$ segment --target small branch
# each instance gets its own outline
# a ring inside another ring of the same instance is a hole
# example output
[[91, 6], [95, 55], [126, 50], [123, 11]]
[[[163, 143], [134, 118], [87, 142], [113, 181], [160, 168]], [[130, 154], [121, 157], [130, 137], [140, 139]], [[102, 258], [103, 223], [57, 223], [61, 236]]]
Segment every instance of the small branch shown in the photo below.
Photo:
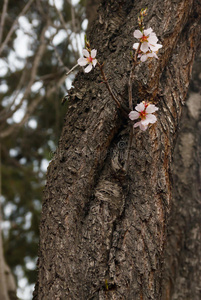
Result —
[[67, 72], [66, 75], [67, 76], [76, 68], [80, 65], [78, 64], [77, 64]]
[[17, 17], [13, 23], [11, 28], [2, 44], [0, 47], [0, 54], [1, 54], [11, 37], [16, 28], [16, 24], [18, 23], [18, 18], [19, 20], [20, 16], [24, 15], [31, 5], [34, 0], [29, 0], [29, 1], [25, 6], [21, 12]]
[[71, 6], [71, 10], [72, 26], [73, 32], [75, 33], [75, 37], [76, 43], [77, 52], [79, 52], [79, 43], [77, 33], [76, 23], [75, 20], [76, 20], [75, 15], [75, 9], [72, 3], [72, 0], [67, 0], [67, 1]]
[[140, 42], [138, 47], [136, 51], [133, 59], [133, 63], [130, 74], [128, 83], [128, 87], [129, 103], [129, 108], [131, 112], [133, 110], [132, 97], [132, 84], [134, 73], [135, 68], [137, 64], [137, 57], [141, 46], [141, 42]]
[[[42, 95], [40, 95], [32, 102], [30, 104], [25, 115], [21, 121], [19, 123], [12, 125], [11, 126], [0, 133], [0, 139], [2, 139], [12, 134], [21, 128], [27, 121], [30, 116], [42, 100], [45, 97]], [[52, 94], [62, 85], [66, 78], [66, 77], [67, 76], [63, 75], [60, 80], [51, 87], [52, 88], [47, 89], [47, 92], [45, 96], [48, 98], [51, 94]]]
[[27, 72], [27, 62], [24, 68], [18, 84], [16, 88], [15, 89], [14, 93], [11, 95], [13, 95], [13, 99], [11, 103], [3, 109], [0, 112], [0, 124], [2, 123], [8, 118], [13, 115], [12, 106], [14, 106], [15, 102], [17, 98], [21, 92], [23, 88], [23, 85], [25, 81], [26, 76], [28, 75]]
[[67, 27], [63, 16], [59, 9], [57, 7], [55, 3], [55, 0], [53, 0], [54, 8], [55, 8], [57, 12], [62, 25], [63, 25], [64, 28], [67, 29]]
[[[65, 20], [62, 14], [58, 8], [57, 7], [55, 3], [55, 0], [53, 0], [54, 7], [57, 13], [62, 26], [63, 26], [63, 27], [67, 34], [70, 45], [71, 43], [73, 53], [75, 57], [78, 57], [78, 53], [79, 49], [76, 50], [73, 44], [70, 40], [70, 36], [68, 32], [68, 28], [66, 24]], [[73, 27], [72, 29], [72, 34], [73, 32]], [[76, 33], [75, 34], [76, 36]]]
[[103, 81], [105, 84], [112, 98], [116, 104], [118, 108], [122, 111], [125, 116], [128, 117], [128, 109], [122, 106], [120, 102], [117, 99], [112, 91], [112, 90], [107, 79], [105, 74], [103, 70], [103, 64], [101, 65], [98, 61], [97, 64], [100, 69], [103, 80]]
[[123, 169], [125, 172], [126, 174], [128, 170], [129, 159], [130, 157], [131, 146], [132, 148], [133, 134], [134, 136], [133, 130], [133, 126], [131, 123], [130, 128], [129, 141], [128, 146], [127, 155], [124, 165]]
[[[28, 96], [30, 94], [31, 88], [35, 80], [38, 68], [42, 57], [44, 53], [46, 48], [45, 35], [46, 30], [48, 26], [48, 24], [46, 24], [42, 30], [39, 43], [39, 46], [33, 62], [29, 81], [27, 85], [26, 86], [23, 96], [19, 103], [18, 103], [12, 111], [11, 106], [10, 106], [8, 111], [6, 114], [6, 118], [10, 117], [21, 107], [23, 102]], [[16, 99], [18, 94], [16, 94], [12, 103], [13, 106]], [[6, 122], [2, 122], [3, 125]], [[24, 77], [23, 75], [22, 80]], [[3, 119], [4, 121], [4, 116]]]
[[[137, 57], [141, 46], [141, 42], [140, 42], [138, 47], [136, 51], [133, 59], [133, 63], [130, 74], [128, 83], [128, 87], [129, 103], [129, 107], [130, 111], [133, 111], [132, 91], [132, 83], [134, 75], [134, 71], [137, 64]], [[129, 161], [130, 155], [130, 154], [133, 138], [133, 127], [134, 126], [130, 125], [130, 133], [129, 137], [128, 150], [127, 157], [125, 161], [124, 168], [124, 169], [127, 174]]]
[[6, 14], [7, 12], [8, 0], [4, 0], [3, 9], [1, 17], [0, 28], [0, 45], [2, 41], [2, 40], [4, 25]]
[[50, 45], [54, 50], [56, 56], [60, 64], [65, 70], [67, 72], [69, 69], [65, 66], [59, 53], [57, 49], [54, 45], [52, 41], [50, 41]]

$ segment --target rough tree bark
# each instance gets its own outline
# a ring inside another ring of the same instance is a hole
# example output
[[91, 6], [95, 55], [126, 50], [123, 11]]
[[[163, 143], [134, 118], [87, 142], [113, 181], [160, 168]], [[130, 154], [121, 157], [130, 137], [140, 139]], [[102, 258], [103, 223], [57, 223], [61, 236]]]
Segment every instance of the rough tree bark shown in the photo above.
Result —
[[188, 99], [183, 109], [179, 134], [174, 151], [173, 160], [173, 189], [172, 196], [173, 202], [171, 210], [171, 216], [169, 222], [169, 230], [165, 252], [165, 263], [164, 267], [165, 273], [163, 281], [164, 281], [163, 295], [164, 299], [169, 299], [171, 295], [171, 300], [182, 300], [193, 299], [197, 300], [201, 299], [201, 224], [200, 220], [201, 206], [201, 139], [200, 133], [201, 131], [201, 54], [196, 60], [193, 67], [194, 73]]
[[[182, 238], [170, 240], [178, 229], [173, 226], [174, 220], [170, 222], [172, 230], [166, 239], [172, 203], [172, 177], [171, 173], [172, 157], [181, 117], [182, 107], [186, 98], [194, 57], [200, 41], [200, 30], [201, 4], [197, 1], [190, 0], [169, 1], [157, 0], [150, 2], [145, 0], [133, 1], [125, 1], [103, 0], [99, 9], [99, 16], [90, 31], [89, 38], [94, 48], [98, 49], [98, 58], [105, 63], [105, 72], [114, 91], [124, 105], [128, 105], [128, 79], [131, 66], [130, 51], [134, 42], [133, 32], [137, 27], [137, 16], [141, 8], [148, 7], [148, 15], [145, 20], [147, 25], [153, 28], [163, 45], [159, 61], [153, 60], [137, 66], [133, 86], [133, 104], [148, 99], [160, 108], [157, 115], [159, 121], [144, 132], [135, 129], [130, 156], [128, 173], [124, 174], [122, 169], [127, 153], [129, 134], [128, 120], [123, 117], [114, 104], [103, 84], [97, 69], [88, 74], [78, 73], [70, 96], [68, 109], [62, 134], [56, 154], [48, 169], [46, 190], [45, 189], [40, 231], [40, 243], [38, 267], [39, 273], [33, 299], [126, 299], [130, 300], [163, 299], [177, 299], [173, 292], [178, 293], [174, 282], [182, 284], [173, 262], [178, 261], [178, 255], [181, 249]], [[181, 218], [184, 222], [188, 221], [188, 212], [184, 207], [185, 211]], [[187, 294], [181, 299], [198, 299], [199, 290], [194, 298], [189, 298]], [[186, 227], [181, 225], [181, 237]]]

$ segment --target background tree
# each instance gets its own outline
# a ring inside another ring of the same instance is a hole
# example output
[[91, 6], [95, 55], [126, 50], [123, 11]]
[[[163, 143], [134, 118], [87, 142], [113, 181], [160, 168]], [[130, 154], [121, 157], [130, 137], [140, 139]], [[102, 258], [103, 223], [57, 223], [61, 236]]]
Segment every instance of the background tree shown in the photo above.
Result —
[[[199, 256], [197, 243], [200, 226], [197, 221], [191, 226], [185, 226], [193, 218], [195, 211], [199, 216], [198, 195], [188, 198], [188, 204], [194, 201], [194, 209], [189, 209], [189, 205], [184, 205], [180, 211], [178, 204], [183, 202], [187, 182], [182, 182], [181, 188], [179, 178], [172, 194], [172, 155], [178, 132], [182, 110], [186, 98], [193, 61], [200, 42], [200, 25], [201, 7], [198, 1], [181, 0], [176, 2], [156, 0], [150, 4], [143, 0], [137, 2], [129, 1], [111, 1], [101, 1], [98, 17], [89, 30], [89, 39], [93, 47], [98, 49], [98, 58], [106, 63], [104, 67], [114, 92], [121, 100], [124, 105], [128, 105], [128, 81], [131, 65], [130, 52], [134, 41], [132, 35], [137, 26], [137, 16], [141, 8], [148, 6], [149, 13], [146, 19], [146, 24], [154, 29], [163, 45], [159, 61], [150, 61], [137, 66], [133, 86], [133, 99], [134, 105], [143, 100], [149, 100], [159, 105], [158, 122], [145, 132], [135, 130], [130, 156], [128, 174], [121, 173], [128, 147], [129, 131], [128, 120], [123, 118], [104, 86], [100, 84], [101, 78], [97, 69], [87, 75], [80, 72], [70, 93], [69, 105], [58, 149], [48, 169], [47, 182], [44, 198], [40, 230], [39, 273], [34, 295], [35, 299], [187, 299], [200, 299], [200, 268], [196, 268], [195, 264]], [[188, 249], [195, 251], [191, 263], [186, 255], [184, 242], [193, 231]], [[189, 282], [190, 278], [196, 278], [196, 289]], [[194, 175], [199, 181], [197, 165]], [[175, 179], [179, 168], [175, 163]], [[196, 138], [190, 147], [197, 144]], [[181, 157], [186, 161], [189, 155]], [[183, 138], [182, 145], [187, 145]], [[185, 282], [185, 289], [180, 288]], [[181, 217], [175, 219], [179, 212]], [[171, 203], [175, 203], [173, 211]], [[179, 193], [174, 192], [179, 188]]]
[[[66, 108], [61, 105], [61, 101], [74, 76], [73, 72], [67, 82], [65, 73], [75, 64], [78, 57], [80, 44], [84, 41], [84, 32], [86, 17], [84, 5], [86, 1], [80, 1], [75, 5], [69, 0], [62, 1], [30, 0], [21, 1], [3, 0], [0, 5], [0, 135], [1, 161], [1, 174], [2, 182], [1, 199], [4, 237], [4, 252], [6, 261], [16, 276], [20, 274], [32, 285], [36, 280], [35, 264], [37, 255], [39, 218], [41, 207], [42, 192], [45, 182], [46, 165], [52, 158], [58, 142]], [[0, 283], [0, 290], [8, 294], [8, 287]], [[5, 266], [2, 249], [0, 245], [1, 250], [0, 261]], [[1, 279], [5, 282], [4, 278], [0, 275]], [[5, 273], [8, 274], [6, 266]]]

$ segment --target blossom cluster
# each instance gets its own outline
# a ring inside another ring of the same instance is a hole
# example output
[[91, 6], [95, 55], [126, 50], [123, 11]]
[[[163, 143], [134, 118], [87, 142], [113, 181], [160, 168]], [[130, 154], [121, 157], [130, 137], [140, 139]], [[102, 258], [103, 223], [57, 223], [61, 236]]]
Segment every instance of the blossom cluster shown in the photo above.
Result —
[[[134, 57], [133, 55], [133, 60], [134, 64], [137, 64], [137, 58], [140, 58], [140, 62], [145, 62], [149, 58], [158, 58], [157, 54], [162, 45], [158, 43], [158, 39], [155, 33], [151, 27], [144, 29], [144, 25], [143, 20], [146, 15], [147, 9], [142, 9], [138, 18], [138, 23], [139, 29], [134, 31], [134, 38], [138, 39], [138, 42], [133, 44], [133, 49], [137, 51]], [[131, 111], [129, 114], [129, 118], [133, 121], [134, 120], [141, 119], [134, 124], [134, 128], [139, 127], [143, 132], [147, 129], [149, 124], [154, 124], [157, 120], [156, 116], [152, 114], [158, 110], [156, 106], [147, 102], [143, 101], [135, 107], [135, 111]], [[79, 66], [85, 67], [83, 72], [87, 73], [91, 71], [97, 64], [101, 70], [101, 73], [108, 89], [113, 99], [117, 103], [119, 108], [119, 102], [115, 99], [110, 87], [105, 75], [103, 69], [102, 70], [103, 65], [100, 65], [96, 58], [97, 50], [90, 48], [89, 42], [85, 38], [86, 49], [82, 49], [83, 57], [79, 58], [77, 62]]]
[[141, 61], [144, 62], [148, 59], [146, 58], [150, 58], [154, 57], [158, 59], [157, 53], [158, 51], [162, 46], [162, 45], [157, 43], [158, 41], [158, 39], [155, 33], [155, 31], [154, 33], [151, 27], [147, 29], [142, 31], [138, 30], [135, 30], [134, 33], [134, 37], [138, 39], [139, 41], [139, 43], [135, 43], [133, 44], [133, 48], [137, 50], [139, 47], [140, 44], [140, 48], [138, 54], [138, 59], [139, 57]]
[[138, 127], [143, 131], [145, 131], [147, 128], [149, 123], [153, 124], [154, 123], [158, 120], [157, 119], [155, 115], [152, 114], [158, 110], [158, 109], [159, 108], [154, 105], [143, 101], [135, 107], [135, 111], [131, 111], [129, 114], [129, 118], [132, 120], [135, 120], [140, 119], [140, 121], [139, 121], [134, 124], [134, 128], [137, 127]]

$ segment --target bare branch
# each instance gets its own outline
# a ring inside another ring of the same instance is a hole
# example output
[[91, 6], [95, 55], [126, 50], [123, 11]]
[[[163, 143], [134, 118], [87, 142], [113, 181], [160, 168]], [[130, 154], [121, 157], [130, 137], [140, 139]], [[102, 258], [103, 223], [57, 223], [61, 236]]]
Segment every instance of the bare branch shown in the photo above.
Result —
[[55, 0], [53, 0], [53, 3], [55, 8], [57, 12], [62, 25], [63, 25], [64, 28], [67, 29], [67, 27], [64, 19], [62, 14], [61, 14], [60, 10], [58, 10], [57, 6], [56, 8]]
[[[62, 14], [58, 8], [56, 7], [55, 0], [53, 0], [54, 6], [58, 14], [60, 21], [63, 26], [63, 27], [66, 31], [68, 36], [70, 35], [69, 34], [67, 31], [69, 29], [67, 28], [66, 23]], [[76, 50], [73, 44], [68, 37], [69, 41], [71, 44], [73, 53], [75, 57], [79, 56], [77, 54], [78, 49], [78, 45], [76, 45], [77, 49]], [[72, 28], [72, 32], [74, 31]]]
[[77, 64], [67, 72], [66, 75], [67, 76], [76, 68], [80, 65], [78, 64]]
[[128, 88], [129, 102], [129, 108], [132, 112], [133, 109], [132, 98], [132, 83], [134, 75], [134, 71], [137, 64], [137, 57], [140, 50], [141, 44], [141, 42], [140, 42], [136, 51], [135, 52], [134, 58], [133, 59], [133, 63], [130, 73], [128, 84]]
[[5, 39], [0, 47], [0, 54], [1, 54], [11, 37], [16, 28], [17, 27], [15, 27], [18, 22], [18, 21], [20, 17], [20, 16], [24, 15], [31, 5], [34, 0], [29, 0], [29, 1], [25, 6], [18, 16], [13, 23]]
[[72, 26], [73, 31], [75, 34], [76, 41], [76, 45], [77, 51], [79, 51], [78, 40], [77, 33], [76, 35], [77, 31], [75, 19], [75, 10], [73, 4], [72, 6], [72, 2], [71, 0], [67, 0], [67, 1], [71, 6], [71, 10]]
[[127, 112], [128, 109], [127, 108], [122, 106], [122, 105], [119, 101], [114, 94], [106, 77], [105, 73], [103, 69], [103, 64], [101, 65], [98, 61], [97, 64], [100, 70], [102, 78], [103, 78], [103, 84], [104, 82], [106, 86], [112, 99], [113, 99], [117, 106], [121, 111], [124, 116], [127, 117], [128, 117]]
[[7, 11], [8, 1], [9, 0], [4, 0], [3, 8], [1, 17], [0, 28], [0, 44], [1, 44], [3, 33], [5, 19]]
[[13, 101], [6, 107], [2, 110], [1, 109], [0, 116], [0, 121], [1, 123], [7, 119], [8, 118], [12, 116], [13, 112], [14, 111], [11, 111], [12, 106], [14, 105], [16, 100], [20, 93], [23, 87], [24, 81], [27, 75], [28, 69], [27, 71], [26, 65], [21, 76], [18, 84], [13, 94]]
[[[27, 121], [30, 116], [34, 111], [38, 105], [42, 100], [45, 97], [42, 95], [40, 95], [32, 102], [30, 104], [25, 115], [21, 121], [19, 123], [12, 125], [8, 128], [0, 133], [0, 138], [2, 139], [10, 135], [20, 129]], [[48, 97], [57, 90], [60, 85], [65, 81], [66, 77], [66, 75], [63, 75], [59, 81], [47, 91], [46, 96], [47, 97]]]
[[23, 102], [28, 96], [30, 94], [31, 88], [35, 80], [37, 72], [38, 67], [42, 57], [46, 48], [45, 37], [45, 33], [48, 26], [48, 24], [47, 23], [45, 27], [44, 25], [43, 31], [42, 29], [39, 45], [39, 47], [37, 53], [36, 53], [32, 68], [30, 78], [28, 85], [27, 85], [23, 96], [18, 105], [12, 110], [11, 109], [12, 106], [16, 100], [17, 96], [19, 95], [20, 91], [18, 92], [13, 101], [10, 107], [9, 112], [5, 115], [4, 119], [10, 117], [21, 107]]

